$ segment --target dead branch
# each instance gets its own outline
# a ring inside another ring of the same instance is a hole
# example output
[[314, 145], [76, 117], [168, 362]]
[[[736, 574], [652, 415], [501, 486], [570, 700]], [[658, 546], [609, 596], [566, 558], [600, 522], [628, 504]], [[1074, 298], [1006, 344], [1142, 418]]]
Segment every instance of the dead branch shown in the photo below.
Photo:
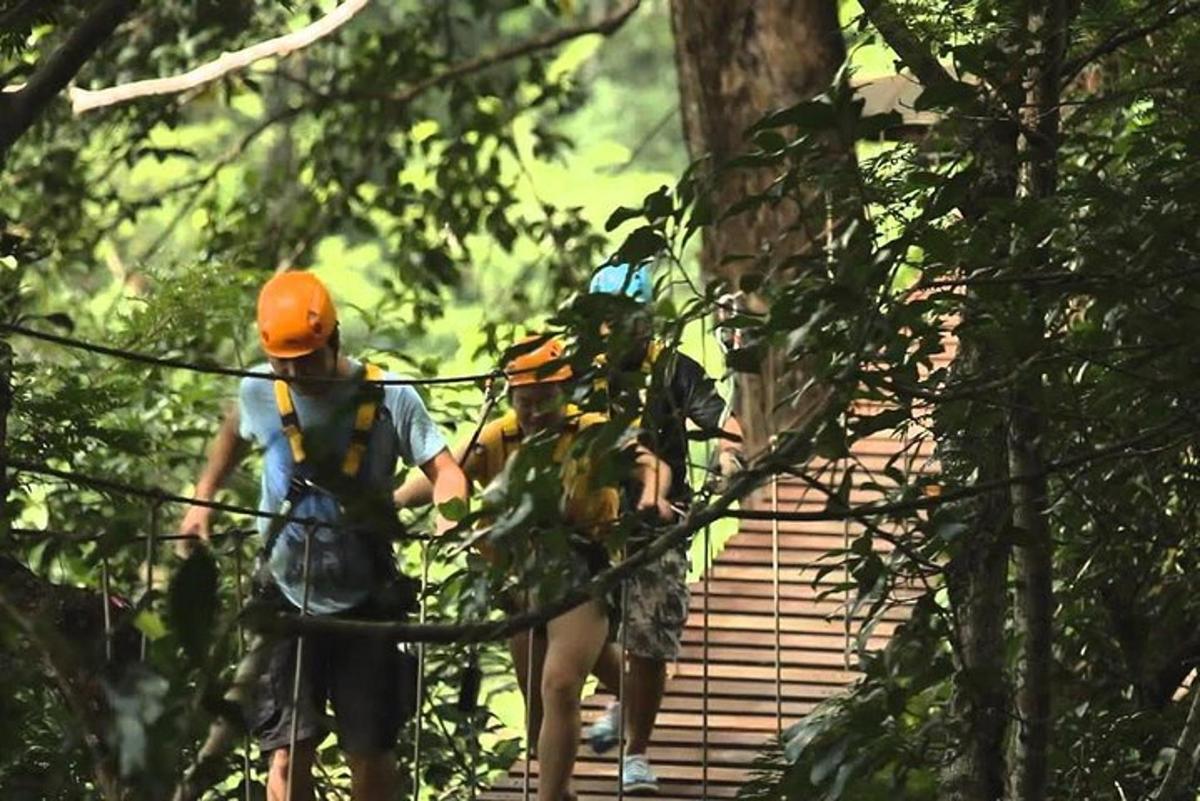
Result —
[[243, 69], [266, 58], [280, 58], [306, 47], [338, 30], [367, 6], [369, 0], [347, 0], [318, 20], [297, 31], [270, 39], [236, 51], [222, 54], [219, 58], [177, 76], [143, 80], [98, 90], [88, 90], [73, 86], [69, 91], [75, 115], [145, 97], [179, 93], [199, 87], [217, 80], [232, 72]]

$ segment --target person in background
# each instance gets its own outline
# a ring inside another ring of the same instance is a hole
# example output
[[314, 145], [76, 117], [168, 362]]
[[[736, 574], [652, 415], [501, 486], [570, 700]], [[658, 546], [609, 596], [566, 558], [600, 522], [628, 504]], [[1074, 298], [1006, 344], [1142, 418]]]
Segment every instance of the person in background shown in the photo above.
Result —
[[[597, 483], [594, 458], [575, 452], [581, 432], [606, 421], [604, 415], [584, 414], [568, 402], [572, 372], [563, 359], [563, 347], [556, 339], [534, 336], [516, 344], [520, 352], [506, 367], [510, 411], [484, 426], [469, 453], [465, 442], [455, 450], [469, 479], [480, 488], [505, 482], [507, 472], [550, 460], [558, 469], [544, 474], [562, 482], [561, 520], [569, 536], [565, 550], [528, 543], [538, 581], [555, 583], [567, 589], [584, 583], [610, 564], [604, 540], [620, 510], [617, 488]], [[539, 688], [526, 700], [530, 732], [538, 732], [536, 753], [540, 763], [538, 801], [558, 801], [571, 798], [570, 781], [580, 738], [580, 701], [584, 683], [609, 637], [615, 605], [595, 598], [551, 620], [537, 630], [515, 635], [509, 645], [522, 694], [528, 686]], [[633, 468], [646, 492], [636, 500], [636, 507], [655, 515], [668, 515], [665, 493], [654, 494], [654, 487], [669, 487], [671, 477], [664, 464], [643, 450], [635, 455]], [[418, 476], [409, 480], [395, 492], [395, 504], [404, 507], [430, 503], [430, 483]], [[544, 600], [542, 591], [533, 588], [532, 605]], [[509, 609], [524, 607], [524, 600], [518, 600]], [[483, 553], [496, 557], [490, 545]]]
[[[714, 381], [699, 363], [684, 354], [666, 349], [654, 337], [648, 308], [654, 296], [649, 265], [612, 264], [601, 267], [592, 278], [590, 292], [624, 297], [636, 304], [623, 330], [631, 332], [628, 346], [608, 368], [609, 397], [617, 397], [616, 384], [623, 380], [638, 382], [645, 388], [640, 395], [640, 445], [666, 462], [672, 479], [665, 495], [675, 509], [685, 509], [693, 497], [688, 477], [688, 422], [716, 442], [716, 466], [726, 478], [741, 469], [741, 426], [727, 411]], [[665, 688], [666, 664], [677, 659], [691, 599], [687, 583], [689, 557], [686, 544], [637, 570], [628, 581], [622, 633], [628, 661], [623, 694], [588, 730], [585, 736], [596, 753], [605, 752], [618, 745], [623, 714], [627, 745], [620, 777], [626, 793], [656, 792], [659, 784], [646, 755]], [[614, 695], [621, 686], [622, 654], [617, 643], [606, 645], [593, 672]], [[625, 488], [627, 497], [639, 497], [645, 490], [635, 481]]]

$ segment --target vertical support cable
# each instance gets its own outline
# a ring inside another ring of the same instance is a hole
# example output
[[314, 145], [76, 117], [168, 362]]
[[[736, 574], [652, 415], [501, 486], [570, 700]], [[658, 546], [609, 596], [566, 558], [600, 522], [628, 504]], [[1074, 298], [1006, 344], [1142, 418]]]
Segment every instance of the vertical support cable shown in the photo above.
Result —
[[[291, 705], [291, 717], [289, 731], [289, 742], [287, 780], [285, 801], [292, 801], [296, 764], [295, 753], [298, 735], [299, 715], [299, 704], [302, 682], [305, 634], [301, 631], [297, 636]], [[303, 586], [300, 616], [307, 617], [310, 595], [310, 578], [311, 546], [314, 524], [307, 524], [305, 528], [305, 534], [303, 558]]]
[[[779, 476], [776, 471], [772, 476], [772, 565], [773, 587], [774, 628], [775, 685], [777, 733], [782, 731], [783, 714], [782, 683], [781, 619], [780, 566], [779, 541], [778, 494]], [[775, 444], [773, 439], [772, 448]]]
[[111, 603], [110, 570], [108, 557], [104, 556], [101, 561], [101, 583], [103, 610], [104, 640], [105, 656], [106, 663], [111, 663], [113, 655]]
[[[425, 684], [425, 643], [417, 642], [417, 673], [414, 718], [413, 753], [413, 801], [420, 801], [422, 782], [421, 776], [423, 719]], [[419, 623], [424, 624], [427, 618], [426, 598], [429, 572], [428, 541], [423, 541], [420, 548], [422, 568], [422, 574], [419, 598]]]
[[[626, 722], [629, 706], [626, 689], [627, 657], [628, 601], [628, 582], [626, 578], [622, 578], [620, 586], [620, 619], [619, 656], [618, 699], [620, 706], [620, 713], [618, 717], [618, 750], [617, 795], [618, 801], [624, 801], [624, 773], [626, 750]], [[621, 549], [620, 559], [623, 563], [628, 555], [624, 545]]]
[[[235, 571], [235, 602], [237, 622], [237, 645], [236, 652], [239, 665], [245, 657], [245, 636], [243, 620], [244, 599], [243, 578], [243, 543], [239, 532], [234, 532], [233, 541], [233, 548]], [[245, 801], [251, 801], [252, 783], [251, 742], [249, 731], [243, 733], [242, 751], [243, 787]]]
[[709, 628], [710, 601], [711, 541], [710, 526], [705, 525], [703, 536], [704, 545], [703, 576], [704, 589], [702, 632], [702, 677], [701, 698], [702, 757], [701, 798], [708, 799], [709, 757]]
[[[151, 506], [149, 532], [147, 537], [145, 558], [146, 564], [145, 587], [145, 596], [148, 604], [153, 591], [154, 579], [154, 567], [159, 523], [160, 503], [156, 502]], [[143, 631], [140, 647], [140, 660], [145, 661], [148, 649], [148, 636]]]
[[[530, 628], [527, 632], [525, 689], [523, 694], [525, 705], [524, 714], [526, 738], [525, 758], [523, 768], [523, 778], [522, 795], [523, 801], [529, 801], [530, 797], [531, 771], [531, 763], [534, 746], [534, 734], [531, 729], [532, 725], [532, 701], [534, 666], [534, 639], [536, 632]], [[525, 591], [525, 611], [531, 609], [531, 592], [526, 584]]]
[[[843, 650], [844, 668], [848, 671], [851, 667], [851, 638], [852, 624], [850, 612], [852, 600], [850, 585], [851, 576], [847, 560], [843, 562], [843, 585], [846, 589], [844, 590], [843, 619], [844, 646]], [[850, 546], [850, 521], [848, 517], [843, 524], [843, 553], [848, 553]]]
[[[701, 798], [708, 799], [709, 761], [709, 642], [711, 575], [711, 526], [705, 525], [703, 531], [703, 594], [702, 617], [701, 694]], [[701, 353], [701, 361], [705, 374], [708, 374], [708, 337], [712, 332], [709, 319], [706, 315], [702, 320]], [[711, 470], [714, 466], [713, 454], [714, 450], [711, 439], [706, 440], [705, 465], [706, 474], [702, 478], [707, 483], [712, 480]], [[729, 411], [729, 404], [726, 404], [722, 417], [726, 417]], [[722, 419], [722, 429], [726, 420]]]

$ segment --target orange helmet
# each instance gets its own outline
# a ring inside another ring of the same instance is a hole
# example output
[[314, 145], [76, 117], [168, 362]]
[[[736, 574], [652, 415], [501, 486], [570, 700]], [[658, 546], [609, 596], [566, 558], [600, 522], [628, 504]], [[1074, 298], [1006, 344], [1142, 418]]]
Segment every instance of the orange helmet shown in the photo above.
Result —
[[[563, 358], [564, 348], [561, 342], [554, 338], [549, 338], [533, 349], [522, 353], [509, 361], [505, 368], [509, 388], [526, 385], [567, 381], [573, 376], [569, 364], [563, 363], [549, 373], [544, 368], [548, 365]], [[536, 335], [523, 338], [516, 345], [524, 345], [543, 339]]]
[[260, 290], [257, 307], [257, 322], [263, 349], [270, 356], [280, 358], [295, 358], [309, 354], [325, 345], [337, 327], [337, 315], [332, 299], [322, 282], [312, 273], [289, 271], [275, 275]]

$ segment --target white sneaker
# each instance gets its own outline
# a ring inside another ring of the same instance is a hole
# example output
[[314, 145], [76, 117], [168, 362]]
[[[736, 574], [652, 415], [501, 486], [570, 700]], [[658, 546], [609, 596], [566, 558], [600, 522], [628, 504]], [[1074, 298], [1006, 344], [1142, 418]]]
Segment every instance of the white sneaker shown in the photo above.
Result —
[[595, 754], [602, 754], [610, 750], [619, 743], [619, 729], [621, 722], [621, 706], [618, 701], [610, 704], [604, 713], [585, 731], [584, 736]]
[[622, 786], [625, 793], [657, 793], [659, 788], [656, 777], [645, 755], [638, 754], [625, 756], [621, 774]]

